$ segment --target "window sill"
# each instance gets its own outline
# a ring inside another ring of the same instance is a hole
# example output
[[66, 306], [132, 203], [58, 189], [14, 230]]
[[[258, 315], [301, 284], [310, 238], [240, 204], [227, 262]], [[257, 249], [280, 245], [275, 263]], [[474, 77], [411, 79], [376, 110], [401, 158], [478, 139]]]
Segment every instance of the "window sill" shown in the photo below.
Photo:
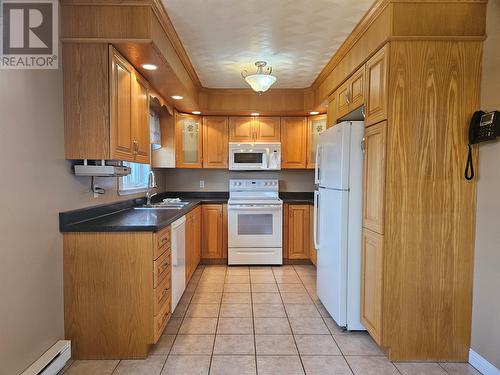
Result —
[[142, 187], [140, 188], [133, 188], [121, 190], [118, 190], [118, 195], [122, 196], [135, 194], [148, 192], [146, 187]]

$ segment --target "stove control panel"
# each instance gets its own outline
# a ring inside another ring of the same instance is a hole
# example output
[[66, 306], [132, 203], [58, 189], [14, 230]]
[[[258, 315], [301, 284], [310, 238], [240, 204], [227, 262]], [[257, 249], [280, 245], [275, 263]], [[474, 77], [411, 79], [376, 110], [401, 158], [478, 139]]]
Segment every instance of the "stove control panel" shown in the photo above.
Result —
[[279, 191], [279, 181], [276, 179], [231, 179], [229, 182], [229, 190], [232, 191]]

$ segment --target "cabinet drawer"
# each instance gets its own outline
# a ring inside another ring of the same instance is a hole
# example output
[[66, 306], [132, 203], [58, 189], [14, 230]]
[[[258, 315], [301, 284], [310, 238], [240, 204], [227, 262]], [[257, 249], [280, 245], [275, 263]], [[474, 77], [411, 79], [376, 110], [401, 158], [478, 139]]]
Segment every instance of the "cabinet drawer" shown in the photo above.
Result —
[[168, 299], [168, 300], [157, 315], [154, 318], [154, 343], [155, 345], [161, 336], [170, 318], [171, 302], [170, 295]]
[[170, 270], [171, 260], [171, 251], [169, 247], [162, 255], [154, 261], [153, 273], [154, 281], [154, 288], [156, 288], [163, 280]]
[[166, 227], [168, 228], [163, 229], [156, 234], [156, 237], [157, 245], [154, 250], [154, 259], [156, 259], [168, 248], [170, 248], [171, 234], [170, 226]]
[[158, 315], [163, 309], [165, 304], [170, 304], [171, 290], [171, 279], [170, 275], [166, 275], [166, 276], [160, 283], [157, 288], [154, 289], [154, 316]]

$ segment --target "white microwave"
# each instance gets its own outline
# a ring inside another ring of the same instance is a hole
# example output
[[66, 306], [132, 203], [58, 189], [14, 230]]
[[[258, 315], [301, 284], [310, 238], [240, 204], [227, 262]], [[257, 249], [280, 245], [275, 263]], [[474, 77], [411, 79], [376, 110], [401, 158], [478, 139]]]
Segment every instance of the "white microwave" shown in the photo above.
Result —
[[229, 142], [229, 170], [281, 170], [281, 143], [277, 142], [273, 143], [247, 143]]

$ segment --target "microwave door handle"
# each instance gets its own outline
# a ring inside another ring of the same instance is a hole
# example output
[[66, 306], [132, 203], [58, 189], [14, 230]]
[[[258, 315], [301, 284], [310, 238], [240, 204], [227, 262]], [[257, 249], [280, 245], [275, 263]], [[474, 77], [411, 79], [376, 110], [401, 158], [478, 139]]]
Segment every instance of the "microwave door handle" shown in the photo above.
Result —
[[263, 155], [262, 166], [263, 169], [268, 169], [269, 150], [266, 150], [266, 152], [263, 152], [262, 155]]

